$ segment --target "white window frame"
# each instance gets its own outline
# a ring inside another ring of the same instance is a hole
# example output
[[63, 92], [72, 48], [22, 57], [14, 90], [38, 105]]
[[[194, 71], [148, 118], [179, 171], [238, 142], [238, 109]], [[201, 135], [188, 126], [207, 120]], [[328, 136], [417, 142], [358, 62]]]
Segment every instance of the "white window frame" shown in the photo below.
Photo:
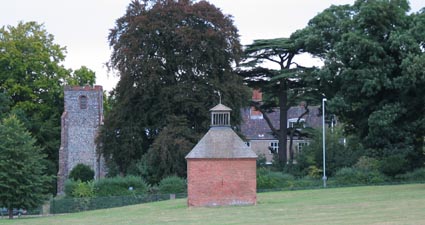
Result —
[[[298, 120], [298, 118], [291, 118], [287, 120], [287, 128], [291, 128], [295, 126], [293, 125], [296, 124]], [[301, 118], [299, 122], [303, 124], [303, 128], [305, 128], [305, 119], [303, 118]]]
[[304, 148], [309, 145], [309, 142], [307, 141], [299, 141], [301, 142], [297, 142], [295, 150], [295, 154], [293, 155], [296, 155], [303, 151]]
[[[279, 149], [279, 141], [271, 141], [269, 145], [269, 147], [277, 153], [278, 153]], [[269, 148], [269, 154], [272, 154], [272, 150], [271, 152]]]

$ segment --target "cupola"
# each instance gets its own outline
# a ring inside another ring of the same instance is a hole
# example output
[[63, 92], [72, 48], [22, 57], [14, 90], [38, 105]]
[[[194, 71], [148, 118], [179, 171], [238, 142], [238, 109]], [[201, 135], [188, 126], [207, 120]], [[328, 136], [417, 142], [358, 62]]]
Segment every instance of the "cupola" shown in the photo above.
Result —
[[230, 112], [233, 110], [220, 103], [211, 109], [210, 108], [211, 116], [211, 127], [228, 126], [230, 126]]

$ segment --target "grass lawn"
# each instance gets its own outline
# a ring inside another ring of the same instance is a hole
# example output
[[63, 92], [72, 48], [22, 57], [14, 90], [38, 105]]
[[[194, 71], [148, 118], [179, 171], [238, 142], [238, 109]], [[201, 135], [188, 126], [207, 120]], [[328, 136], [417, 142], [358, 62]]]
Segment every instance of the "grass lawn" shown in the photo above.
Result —
[[13, 219], [15, 220], [0, 219], [0, 224], [29, 224], [33, 225], [58, 224], [76, 225], [83, 224], [99, 224], [103, 225], [114, 224], [180, 224], [184, 225], [197, 224], [308, 224], [398, 224], [425, 224], [425, 184], [410, 184], [411, 185], [376, 186], [290, 191], [262, 193], [258, 194], [258, 204], [254, 206], [203, 208], [186, 208], [186, 199], [181, 199], [129, 206], [117, 208], [43, 217]]

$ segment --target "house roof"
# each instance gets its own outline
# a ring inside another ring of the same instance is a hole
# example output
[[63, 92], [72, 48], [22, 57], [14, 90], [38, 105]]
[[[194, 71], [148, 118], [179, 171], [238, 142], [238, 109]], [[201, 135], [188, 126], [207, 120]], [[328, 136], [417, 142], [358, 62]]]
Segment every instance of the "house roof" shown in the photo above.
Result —
[[238, 158], [257, 158], [257, 156], [243, 141], [230, 127], [211, 127], [207, 133], [204, 136], [191, 151], [186, 157], [186, 159], [203, 158], [219, 158], [223, 159]]
[[[240, 130], [247, 140], [274, 140], [276, 139], [272, 134], [271, 130], [262, 115], [259, 116], [258, 113], [253, 114], [250, 107], [241, 109], [242, 120], [243, 120], [240, 126]], [[305, 121], [306, 126], [316, 128], [321, 127], [320, 106], [309, 106], [309, 113], [303, 117], [302, 117]], [[297, 118], [305, 112], [304, 107], [299, 106], [295, 107], [291, 107], [288, 111], [287, 119], [299, 119]], [[279, 127], [280, 116], [280, 112], [279, 108], [275, 108], [271, 113], [267, 113], [274, 127], [278, 129]]]

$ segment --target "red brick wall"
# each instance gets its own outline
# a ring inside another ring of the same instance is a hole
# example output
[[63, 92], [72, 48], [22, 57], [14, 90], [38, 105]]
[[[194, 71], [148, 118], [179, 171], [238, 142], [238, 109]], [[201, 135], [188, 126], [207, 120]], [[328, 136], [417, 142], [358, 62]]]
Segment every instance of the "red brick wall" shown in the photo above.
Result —
[[256, 158], [251, 159], [188, 159], [187, 163], [188, 169], [188, 206], [207, 206], [230, 205], [247, 205], [256, 204]]

